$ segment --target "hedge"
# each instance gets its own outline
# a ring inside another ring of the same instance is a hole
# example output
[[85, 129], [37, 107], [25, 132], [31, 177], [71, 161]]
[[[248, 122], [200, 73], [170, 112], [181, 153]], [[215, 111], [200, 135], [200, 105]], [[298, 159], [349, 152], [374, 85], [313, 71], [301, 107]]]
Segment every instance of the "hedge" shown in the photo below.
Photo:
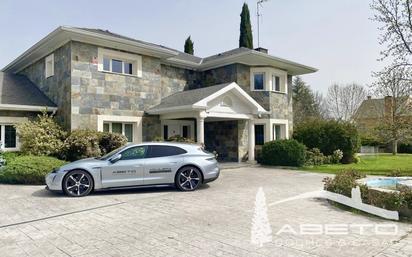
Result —
[[12, 154], [14, 155], [5, 154], [5, 158], [8, 164], [0, 169], [0, 183], [15, 184], [34, 184], [38, 185], [45, 184], [45, 175], [50, 172], [55, 168], [59, 167], [67, 163], [54, 157], [44, 156], [36, 156], [28, 155]]
[[306, 148], [304, 145], [292, 139], [285, 140], [277, 140], [265, 143], [262, 148], [261, 163], [266, 165], [289, 166], [303, 166], [305, 162]]
[[334, 151], [340, 149], [343, 153], [342, 163], [351, 163], [355, 161], [355, 154], [360, 150], [360, 138], [356, 128], [352, 123], [329, 120], [315, 120], [303, 123], [297, 126], [293, 134], [293, 138], [302, 143], [310, 149], [317, 148], [325, 155], [332, 155]]

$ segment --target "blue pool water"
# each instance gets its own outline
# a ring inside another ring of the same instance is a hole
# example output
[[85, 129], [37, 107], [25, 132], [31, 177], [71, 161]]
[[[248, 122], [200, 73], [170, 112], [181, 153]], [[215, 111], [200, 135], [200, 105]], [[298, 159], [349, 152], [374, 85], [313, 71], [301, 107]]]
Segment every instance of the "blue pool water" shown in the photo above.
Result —
[[393, 178], [384, 178], [382, 179], [376, 179], [368, 180], [366, 183], [367, 186], [374, 187], [390, 187], [395, 186], [399, 183], [399, 179]]

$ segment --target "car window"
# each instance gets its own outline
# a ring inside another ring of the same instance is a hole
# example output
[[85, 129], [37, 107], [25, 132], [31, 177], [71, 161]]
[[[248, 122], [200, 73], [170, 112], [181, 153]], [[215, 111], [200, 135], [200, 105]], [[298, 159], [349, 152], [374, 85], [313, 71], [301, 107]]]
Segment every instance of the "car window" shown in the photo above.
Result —
[[185, 150], [178, 147], [173, 146], [155, 145], [150, 145], [149, 148], [148, 154], [146, 158], [151, 158], [162, 157], [178, 155], [186, 153], [186, 151]]
[[96, 159], [105, 160], [111, 159], [110, 158], [118, 153], [127, 147], [128, 147], [127, 145], [122, 147], [121, 147], [112, 151], [105, 155], [99, 158]]
[[146, 147], [144, 146], [138, 146], [136, 147], [132, 147], [127, 149], [122, 152], [121, 153], [122, 156], [121, 159], [122, 160], [141, 159], [145, 157], [146, 149]]

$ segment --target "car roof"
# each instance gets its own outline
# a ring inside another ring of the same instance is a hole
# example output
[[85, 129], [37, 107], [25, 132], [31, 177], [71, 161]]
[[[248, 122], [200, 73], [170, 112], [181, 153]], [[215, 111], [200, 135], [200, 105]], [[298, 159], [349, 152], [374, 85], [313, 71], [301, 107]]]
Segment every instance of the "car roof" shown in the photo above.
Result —
[[180, 142], [145, 142], [141, 143], [135, 144], [132, 143], [127, 145], [130, 146], [134, 146], [151, 145], [159, 145], [170, 146], [174, 146], [186, 149], [197, 149], [201, 147], [201, 145], [197, 144], [186, 143]]

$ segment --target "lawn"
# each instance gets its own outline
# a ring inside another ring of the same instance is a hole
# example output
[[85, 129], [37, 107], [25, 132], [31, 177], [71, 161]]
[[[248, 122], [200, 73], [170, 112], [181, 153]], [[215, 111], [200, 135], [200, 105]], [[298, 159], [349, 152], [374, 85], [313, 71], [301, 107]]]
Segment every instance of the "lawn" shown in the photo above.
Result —
[[381, 154], [377, 155], [360, 156], [360, 162], [355, 164], [342, 164], [324, 165], [308, 167], [303, 167], [304, 170], [323, 173], [336, 173], [342, 170], [349, 169], [355, 169], [370, 175], [388, 175], [392, 171], [399, 170], [403, 175], [412, 176], [412, 154], [399, 154], [395, 156], [388, 154]]

